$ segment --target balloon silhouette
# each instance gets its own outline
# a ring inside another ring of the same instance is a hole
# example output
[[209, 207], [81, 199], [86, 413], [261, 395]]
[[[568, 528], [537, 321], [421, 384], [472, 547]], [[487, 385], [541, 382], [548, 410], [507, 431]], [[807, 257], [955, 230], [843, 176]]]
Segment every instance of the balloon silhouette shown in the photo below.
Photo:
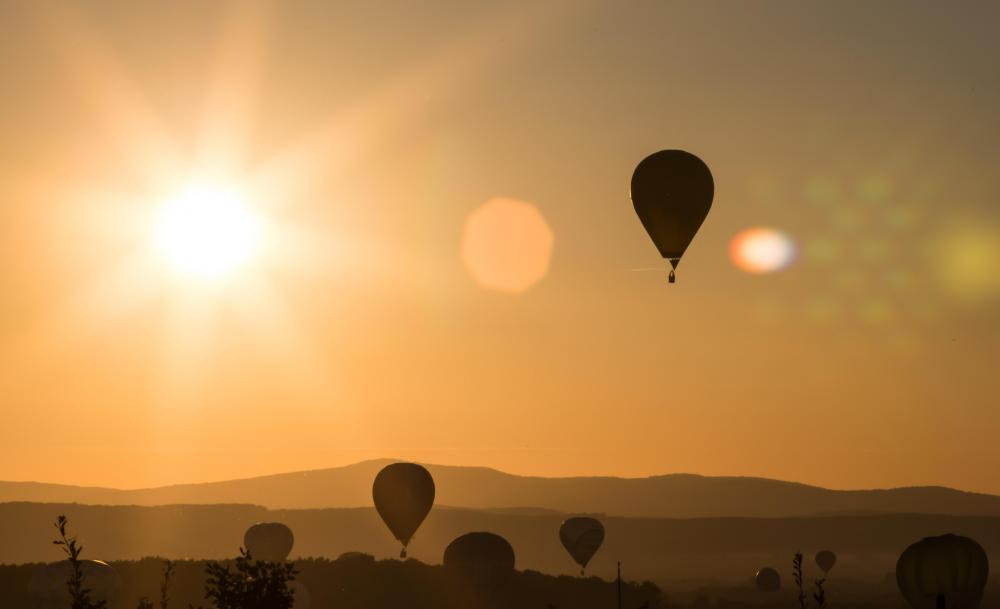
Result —
[[602, 522], [590, 517], [572, 517], [563, 522], [559, 531], [560, 540], [563, 546], [581, 568], [581, 575], [583, 575], [587, 564], [603, 543], [605, 532]]
[[675, 280], [675, 270], [682, 256], [705, 219], [711, 207], [714, 194], [714, 182], [710, 171], [706, 164], [693, 154], [679, 150], [662, 150], [647, 157], [640, 162], [633, 173], [630, 192], [635, 212], [663, 258], [668, 259], [673, 267], [668, 278], [672, 284]]
[[926, 538], [911, 545], [901, 554], [896, 566], [896, 582], [903, 596], [913, 609], [978, 609], [989, 573], [988, 557], [982, 547], [976, 542], [966, 537], [949, 534], [944, 536]]
[[774, 592], [779, 590], [781, 586], [781, 581], [780, 576], [775, 569], [769, 567], [765, 567], [758, 570], [755, 575], [755, 585], [758, 590], [764, 592]]
[[824, 573], [828, 573], [835, 565], [837, 558], [834, 552], [828, 550], [824, 550], [817, 553], [815, 557], [815, 562]]
[[294, 536], [291, 530], [285, 524], [274, 522], [267, 523], [257, 523], [247, 529], [244, 536], [244, 547], [252, 559], [268, 562], [282, 562], [286, 560], [294, 544]]
[[377, 475], [373, 484], [373, 499], [377, 511], [394, 536], [402, 545], [400, 558], [406, 558], [406, 548], [412, 537], [428, 514], [433, 504], [435, 495], [435, 485], [430, 473], [422, 466], [412, 463], [394, 463], [383, 468]]
[[507, 540], [495, 534], [487, 532], [472, 532], [454, 539], [446, 548], [443, 559], [444, 567], [456, 590], [462, 592], [466, 602], [472, 602], [474, 607], [486, 607], [499, 589], [505, 585], [514, 573], [515, 559], [514, 550]]
[[[33, 573], [29, 582], [29, 594], [38, 609], [64, 609], [72, 604], [67, 583], [73, 572], [73, 567], [69, 560], [64, 560], [38, 567]], [[85, 579], [84, 586], [90, 590], [91, 599], [106, 601], [109, 606], [114, 606], [118, 602], [122, 587], [122, 581], [115, 569], [105, 562], [97, 560], [81, 560], [81, 568]]]

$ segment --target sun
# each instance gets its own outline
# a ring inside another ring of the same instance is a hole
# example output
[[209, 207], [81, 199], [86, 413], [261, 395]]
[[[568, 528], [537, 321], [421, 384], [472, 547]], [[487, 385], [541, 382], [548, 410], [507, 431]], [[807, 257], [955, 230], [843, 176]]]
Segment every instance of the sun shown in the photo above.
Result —
[[260, 247], [261, 235], [261, 219], [251, 209], [243, 193], [233, 185], [210, 183], [192, 183], [163, 205], [156, 223], [155, 238], [157, 249], [170, 268], [182, 276], [204, 280], [218, 279], [246, 265], [256, 256]]

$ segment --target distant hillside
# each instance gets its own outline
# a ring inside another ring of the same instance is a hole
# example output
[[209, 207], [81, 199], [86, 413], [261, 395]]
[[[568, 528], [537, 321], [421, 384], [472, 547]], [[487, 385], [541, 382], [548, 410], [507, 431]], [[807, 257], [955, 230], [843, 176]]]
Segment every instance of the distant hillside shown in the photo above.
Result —
[[[993, 558], [1000, 555], [1000, 518], [917, 515], [878, 515], [772, 519], [734, 518], [665, 519], [603, 517], [607, 533], [605, 543], [588, 567], [588, 573], [612, 580], [618, 559], [628, 579], [648, 579], [661, 583], [725, 581], [745, 583], [756, 568], [771, 564], [786, 573], [793, 553], [800, 549], [810, 557], [820, 549], [834, 549], [839, 556], [835, 577], [865, 577], [880, 581], [907, 545], [925, 536], [953, 532], [976, 538]], [[364, 552], [380, 558], [398, 558], [399, 547], [372, 508], [269, 511], [256, 506], [236, 505], [138, 507], [14, 503], [0, 505], [0, 564], [58, 560], [62, 554], [51, 542], [56, 515], [67, 514], [89, 557], [117, 560], [156, 555], [171, 558], [222, 558], [236, 555], [247, 527], [258, 521], [283, 521], [293, 529], [296, 539], [292, 557], [336, 557], [348, 551]], [[457, 536], [470, 531], [487, 530], [503, 535], [515, 548], [518, 569], [531, 569], [554, 574], [578, 574], [578, 570], [558, 541], [558, 528], [564, 513], [530, 514], [457, 509], [434, 509], [410, 545], [410, 556], [430, 564], [440, 564], [446, 545]]]
[[[641, 478], [584, 477], [570, 478], [550, 478], [517, 476], [486, 468], [427, 465], [437, 483], [437, 505], [472, 508], [536, 508], [567, 512], [585, 512], [638, 517], [786, 517], [858, 513], [913, 513], [967, 515], [1000, 515], [1000, 497], [937, 487], [921, 487], [880, 490], [835, 491], [806, 485], [758, 478], [734, 477], [712, 477], [678, 474]], [[343, 467], [213, 483], [181, 485], [139, 490], [121, 490], [0, 481], [0, 501], [71, 502], [105, 505], [147, 505], [245, 503], [279, 509], [371, 506], [371, 480], [389, 460], [376, 460]]]

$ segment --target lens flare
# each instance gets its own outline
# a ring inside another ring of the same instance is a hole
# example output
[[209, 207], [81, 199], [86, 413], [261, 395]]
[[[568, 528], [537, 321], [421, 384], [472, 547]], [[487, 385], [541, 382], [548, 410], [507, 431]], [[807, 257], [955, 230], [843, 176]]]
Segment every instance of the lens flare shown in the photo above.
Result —
[[970, 302], [979, 302], [995, 298], [1000, 292], [1000, 274], [996, 271], [1000, 263], [1000, 231], [986, 223], [976, 224], [969, 223], [947, 230], [931, 244], [929, 262], [944, 289], [959, 300]]
[[790, 236], [778, 230], [769, 228], [757, 227], [744, 230], [734, 236], [730, 243], [730, 257], [735, 266], [746, 273], [755, 274], [762, 274], [773, 273], [787, 268], [795, 261], [797, 250], [796, 245]]
[[535, 206], [529, 203], [505, 198], [493, 198], [471, 213], [466, 220], [461, 246], [461, 258], [466, 268], [475, 281], [485, 288], [512, 293], [523, 292], [542, 279], [548, 271], [553, 245], [553, 234], [544, 218]]

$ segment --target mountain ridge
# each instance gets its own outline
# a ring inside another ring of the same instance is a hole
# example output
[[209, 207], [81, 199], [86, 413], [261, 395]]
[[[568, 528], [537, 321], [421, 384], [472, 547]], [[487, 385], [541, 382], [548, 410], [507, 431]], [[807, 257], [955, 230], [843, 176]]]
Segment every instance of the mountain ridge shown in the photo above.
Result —
[[[964, 491], [941, 486], [916, 486], [881, 489], [835, 490], [801, 483], [749, 476], [708, 476], [684, 473], [632, 478], [608, 476], [541, 477], [510, 474], [492, 468], [424, 464], [436, 479], [437, 504], [478, 509], [540, 509], [567, 513], [584, 512], [633, 517], [790, 517], [840, 513], [910, 513], [991, 516], [1000, 514], [1000, 496]], [[256, 504], [271, 509], [293, 509], [371, 506], [371, 482], [379, 469], [394, 459], [374, 459], [339, 467], [283, 473], [214, 482], [188, 483], [138, 489], [120, 489], [31, 482], [0, 482], [0, 502], [24, 501], [117, 505], [219, 504], [224, 503]]]

